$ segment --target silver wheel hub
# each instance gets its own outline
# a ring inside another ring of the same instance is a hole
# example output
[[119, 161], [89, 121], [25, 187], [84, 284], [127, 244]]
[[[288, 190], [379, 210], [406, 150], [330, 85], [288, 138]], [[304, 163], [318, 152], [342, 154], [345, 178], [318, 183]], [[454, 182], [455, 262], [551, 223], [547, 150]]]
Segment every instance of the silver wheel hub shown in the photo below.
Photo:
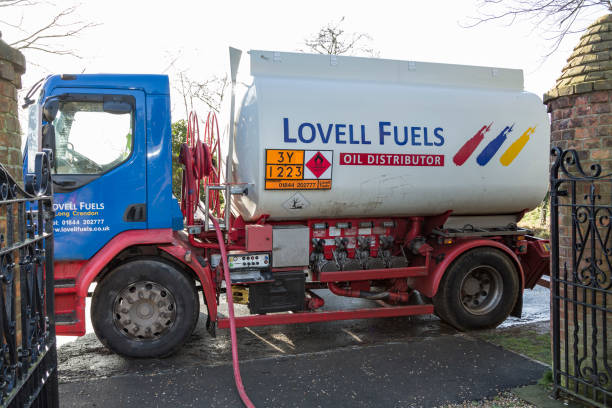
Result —
[[147, 281], [141, 281], [129, 285], [119, 293], [114, 302], [113, 311], [115, 326], [125, 335], [136, 340], [152, 340], [160, 337], [172, 327], [176, 318], [176, 306], [174, 297], [168, 289], [158, 283]]
[[470, 270], [463, 279], [460, 286], [460, 301], [469, 313], [477, 315], [482, 315], [490, 312], [500, 303], [503, 292], [503, 281], [500, 272], [491, 266], [485, 265], [481, 265]]

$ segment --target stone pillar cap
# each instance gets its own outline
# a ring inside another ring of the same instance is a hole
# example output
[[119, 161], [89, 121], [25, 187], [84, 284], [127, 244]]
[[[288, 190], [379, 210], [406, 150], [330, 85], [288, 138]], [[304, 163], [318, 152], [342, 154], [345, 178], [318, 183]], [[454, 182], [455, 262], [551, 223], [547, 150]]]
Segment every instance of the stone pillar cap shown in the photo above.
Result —
[[5, 42], [0, 38], [0, 60], [4, 60], [13, 63], [14, 71], [19, 74], [23, 74], [25, 72], [26, 64], [25, 58], [23, 54], [18, 50], [11, 47]]
[[562, 70], [562, 74], [557, 80], [556, 86], [543, 95], [544, 103], [562, 96], [567, 96], [601, 90], [612, 90], [612, 14], [608, 14], [599, 18], [589, 26], [567, 61], [566, 65]]

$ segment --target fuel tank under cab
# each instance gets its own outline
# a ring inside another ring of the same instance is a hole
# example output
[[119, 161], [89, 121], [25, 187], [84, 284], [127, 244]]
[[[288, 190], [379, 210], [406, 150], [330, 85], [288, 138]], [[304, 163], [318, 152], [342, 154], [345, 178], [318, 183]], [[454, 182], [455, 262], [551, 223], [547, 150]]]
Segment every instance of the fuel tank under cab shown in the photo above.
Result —
[[250, 221], [267, 213], [272, 221], [323, 218], [411, 216], [437, 215], [452, 209], [454, 215], [485, 215], [518, 213], [538, 205], [546, 193], [549, 149], [549, 122], [545, 107], [539, 97], [523, 90], [523, 76], [521, 70], [365, 58], [258, 51], [250, 51], [251, 82], [245, 93], [238, 116], [233, 163], [233, 182], [249, 184], [247, 194], [236, 198], [232, 211]]

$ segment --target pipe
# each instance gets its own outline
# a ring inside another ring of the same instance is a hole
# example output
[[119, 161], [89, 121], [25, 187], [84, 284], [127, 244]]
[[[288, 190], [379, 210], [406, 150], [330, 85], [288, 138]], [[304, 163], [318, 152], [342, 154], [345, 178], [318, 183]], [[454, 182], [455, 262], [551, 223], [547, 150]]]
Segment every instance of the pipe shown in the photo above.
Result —
[[409, 245], [416, 237], [422, 235], [422, 226], [424, 221], [424, 217], [416, 216], [410, 217], [411, 225], [409, 230], [407, 233], [404, 241], [405, 245]]
[[221, 261], [223, 264], [224, 277], [226, 284], [226, 288], [229, 284], [230, 290], [226, 290], [226, 297], [228, 306], [232, 356], [232, 362], [235, 384], [243, 404], [248, 408], [255, 408], [254, 404], [250, 400], [243, 385], [239, 368], [238, 353], [236, 337], [236, 326], [235, 322], [233, 298], [231, 294], [231, 279], [227, 262], [227, 254], [221, 230], [218, 222], [215, 217], [211, 215], [211, 219], [213, 223], [219, 243], [219, 247], [221, 254]]
[[224, 225], [228, 235], [231, 230], [231, 219], [230, 215], [231, 209], [231, 197], [232, 169], [235, 131], [235, 91], [237, 72], [240, 63], [241, 51], [231, 47], [229, 48], [230, 60], [231, 82], [230, 122], [229, 123], [229, 136], [228, 153], [226, 161], [226, 179], [224, 221]]
[[370, 300], [385, 300], [394, 303], [403, 303], [408, 302], [410, 294], [405, 292], [398, 293], [385, 291], [383, 292], [370, 292], [350, 289], [340, 288], [334, 283], [329, 282], [328, 287], [331, 292], [339, 296], [351, 297], [360, 298], [364, 298]]

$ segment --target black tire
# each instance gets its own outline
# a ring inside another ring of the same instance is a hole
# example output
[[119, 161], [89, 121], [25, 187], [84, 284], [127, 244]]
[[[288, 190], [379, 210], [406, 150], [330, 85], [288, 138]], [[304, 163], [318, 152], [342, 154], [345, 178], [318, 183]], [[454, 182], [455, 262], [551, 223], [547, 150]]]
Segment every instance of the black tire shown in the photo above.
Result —
[[506, 319], [514, 308], [520, 290], [518, 273], [514, 264], [502, 251], [492, 248], [477, 248], [464, 253], [453, 262], [444, 275], [437, 292], [433, 299], [436, 314], [444, 321], [462, 331], [492, 328], [496, 327]]
[[199, 300], [193, 280], [171, 265], [162, 261], [147, 259], [142, 259], [125, 263], [115, 268], [97, 285], [93, 295], [91, 311], [92, 324], [97, 337], [107, 347], [116, 353], [130, 357], [165, 357], [175, 352], [193, 332], [199, 316]]

